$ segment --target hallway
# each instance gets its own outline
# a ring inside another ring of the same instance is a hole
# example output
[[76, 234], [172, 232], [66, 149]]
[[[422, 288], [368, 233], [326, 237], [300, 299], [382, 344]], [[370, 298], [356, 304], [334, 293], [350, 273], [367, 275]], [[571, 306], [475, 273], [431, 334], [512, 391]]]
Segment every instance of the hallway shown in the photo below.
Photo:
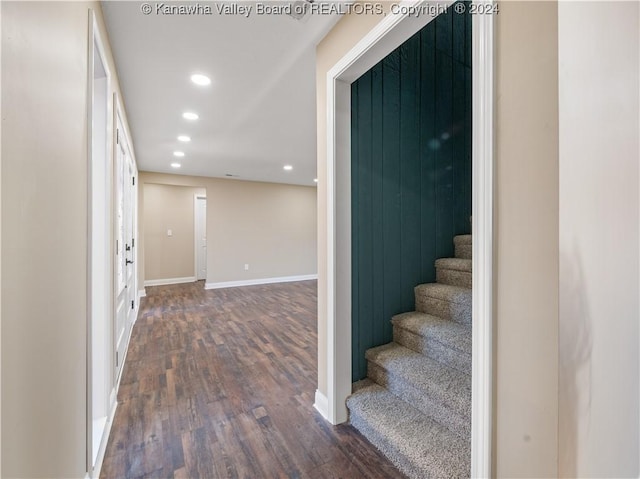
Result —
[[118, 397], [118, 405], [101, 472], [103, 478], [177, 477], [184, 478], [268, 477], [341, 478], [395, 478], [403, 476], [350, 425], [332, 427], [312, 408], [317, 370], [317, 282], [311, 281], [204, 291], [202, 281], [179, 285], [148, 287], [133, 331]]

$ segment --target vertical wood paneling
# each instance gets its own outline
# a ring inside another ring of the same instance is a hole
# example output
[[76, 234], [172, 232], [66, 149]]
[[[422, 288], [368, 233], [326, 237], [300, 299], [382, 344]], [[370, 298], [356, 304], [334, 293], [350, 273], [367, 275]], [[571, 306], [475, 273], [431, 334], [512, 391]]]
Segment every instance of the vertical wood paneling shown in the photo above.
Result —
[[[371, 164], [372, 172], [371, 179], [372, 201], [372, 242], [372, 272], [384, 271], [384, 247], [382, 231], [384, 227], [382, 211], [384, 202], [383, 189], [383, 154], [382, 149], [384, 132], [383, 127], [383, 107], [382, 100], [383, 96], [382, 65], [381, 63], [372, 68], [372, 79], [371, 88], [372, 100], [371, 104], [372, 120], [372, 160]], [[372, 276], [372, 303], [373, 307], [372, 316], [372, 335], [371, 340], [373, 344], [382, 344], [386, 336], [384, 316], [383, 280]]]
[[[472, 15], [463, 15], [465, 20], [465, 46], [464, 50], [465, 56], [465, 65], [471, 68], [472, 62]], [[469, 1], [462, 2], [466, 5], [466, 11], [468, 12], [471, 2]]]
[[466, 15], [453, 14], [455, 15], [451, 15], [452, 19], [452, 57], [456, 62], [465, 63], [465, 48], [466, 44], [465, 40], [466, 28]]
[[436, 242], [436, 257], [442, 257], [451, 256], [453, 251], [452, 239], [454, 234], [453, 219], [454, 212], [453, 205], [453, 146], [449, 131], [452, 126], [452, 58], [437, 51], [436, 62], [436, 99], [435, 103], [436, 125], [436, 133], [439, 138], [439, 146], [436, 151], [436, 165], [435, 169], [436, 181], [436, 222], [435, 226]]
[[365, 350], [392, 340], [391, 316], [400, 312], [412, 310], [414, 306], [413, 288], [418, 284], [435, 280], [434, 259], [453, 255], [453, 236], [470, 232], [469, 216], [471, 212], [471, 121], [470, 20], [467, 15], [457, 15], [451, 7], [447, 13], [437, 18], [352, 84], [352, 287], [353, 381], [366, 377]]
[[[400, 59], [399, 50], [395, 50], [382, 61], [382, 81], [384, 94], [382, 98], [382, 120], [384, 135], [384, 140], [382, 144], [382, 170], [383, 198], [382, 215], [383, 227], [382, 231], [383, 241], [383, 270], [379, 275], [378, 280], [383, 282], [383, 290], [384, 314], [382, 320], [385, 334], [383, 340], [391, 336], [391, 325], [386, 319], [402, 311], [401, 298], [401, 286], [398, 280], [401, 275], [400, 249], [401, 241], [400, 213], [401, 209], [400, 170], [399, 154], [400, 150]], [[353, 317], [352, 321], [360, 321], [361, 318]], [[351, 208], [357, 208], [356, 204]]]
[[464, 211], [467, 199], [466, 172], [465, 164], [467, 159], [465, 153], [465, 134], [464, 136], [466, 99], [465, 90], [465, 67], [463, 63], [457, 61], [453, 61], [452, 94], [452, 125], [450, 128], [450, 133], [451, 137], [450, 142], [453, 154], [453, 200], [454, 204], [453, 209], [454, 231], [464, 230], [468, 219], [458, 212]]
[[436, 80], [435, 65], [436, 53], [433, 47], [435, 43], [435, 28], [426, 28], [421, 33], [421, 93], [420, 116], [421, 134], [420, 139], [421, 147], [421, 182], [422, 186], [421, 197], [421, 255], [420, 262], [423, 282], [435, 282], [435, 271], [433, 267], [433, 259], [436, 255], [435, 217], [436, 213], [436, 179], [435, 174], [436, 156], [435, 152], [440, 142], [436, 133], [435, 96]]
[[[466, 191], [466, 204], [469, 209], [469, 215], [471, 215], [472, 195], [472, 73], [469, 62], [465, 68], [465, 127], [464, 129], [466, 161], [464, 163], [466, 170], [466, 179], [465, 183]], [[471, 224], [465, 224], [470, 232], [471, 230]], [[472, 35], [468, 30], [468, 38]], [[471, 48], [469, 41], [469, 49]], [[469, 61], [471, 61], [469, 56]]]
[[419, 84], [420, 80], [419, 69], [419, 33], [400, 46], [400, 112], [400, 151], [401, 233], [401, 275], [399, 279], [401, 285], [402, 309], [411, 310], [414, 303], [413, 287], [420, 281], [420, 195], [421, 191], [419, 147], [420, 143], [419, 105], [420, 97]]
[[[360, 347], [366, 349], [367, 345], [372, 344], [372, 324], [373, 300], [372, 289], [373, 285], [372, 266], [373, 261], [372, 224], [374, 213], [371, 202], [372, 192], [371, 169], [373, 145], [372, 140], [372, 118], [371, 111], [372, 95], [371, 84], [372, 72], [368, 71], [360, 80], [357, 105], [359, 120], [358, 136], [359, 152], [359, 159], [355, 173], [358, 178], [358, 191], [356, 199], [359, 208], [357, 227], [359, 231], [356, 247], [358, 258], [359, 277], [358, 281], [359, 311], [360, 317], [369, 318], [366, 322], [361, 322], [359, 334]], [[360, 355], [358, 359], [361, 368], [366, 366], [364, 358]]]
[[452, 25], [454, 13], [451, 8], [447, 13], [439, 16], [431, 23], [424, 28], [435, 28], [436, 39], [435, 48], [451, 56], [453, 52]]
[[[359, 307], [360, 302], [359, 295], [359, 277], [360, 273], [359, 252], [357, 246], [359, 243], [359, 228], [357, 227], [359, 218], [359, 208], [353, 207], [351, 212], [352, 230], [352, 317], [352, 357], [352, 371], [362, 371], [360, 355], [360, 319], [361, 317]], [[352, 178], [359, 178], [358, 171], [360, 159], [359, 150], [359, 110], [358, 106], [359, 90], [359, 82], [353, 82], [351, 89], [351, 153], [352, 157], [351, 166], [351, 170]], [[355, 199], [358, 198], [359, 181], [353, 180], [351, 193], [353, 198], [352, 203], [356, 204]]]

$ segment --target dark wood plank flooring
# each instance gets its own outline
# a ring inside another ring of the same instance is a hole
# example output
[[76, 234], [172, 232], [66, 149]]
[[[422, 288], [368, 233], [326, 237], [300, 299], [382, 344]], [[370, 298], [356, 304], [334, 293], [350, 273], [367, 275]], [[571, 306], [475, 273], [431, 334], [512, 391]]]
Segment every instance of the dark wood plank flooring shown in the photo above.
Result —
[[331, 426], [312, 407], [317, 380], [317, 285], [315, 281], [204, 291], [203, 282], [148, 288], [132, 336], [118, 396], [118, 405], [101, 472], [101, 478], [398, 478], [404, 477], [350, 425]]

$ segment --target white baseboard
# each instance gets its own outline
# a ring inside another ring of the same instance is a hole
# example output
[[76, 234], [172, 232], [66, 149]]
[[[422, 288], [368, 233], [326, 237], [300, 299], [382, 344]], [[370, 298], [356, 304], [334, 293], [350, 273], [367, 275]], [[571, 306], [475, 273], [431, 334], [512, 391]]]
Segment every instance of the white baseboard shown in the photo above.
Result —
[[205, 289], [216, 289], [237, 287], [246, 286], [267, 284], [289, 282], [305, 281], [317, 279], [317, 274], [310, 275], [305, 275], [281, 277], [277, 277], [257, 279], [234, 281], [211, 283], [205, 283]]
[[138, 296], [139, 298], [146, 297], [146, 291], [144, 288], [138, 291]]
[[108, 417], [107, 418], [106, 426], [100, 444], [96, 461], [92, 471], [87, 473], [86, 478], [89, 479], [99, 479], [101, 470], [105, 455], [107, 445], [116, 411], [118, 403], [115, 399], [115, 390], [111, 393], [112, 402], [112, 406]]
[[168, 285], [186, 283], [195, 282], [196, 280], [195, 276], [190, 277], [170, 278], [163, 279], [151, 280], [144, 280], [144, 287], [151, 286]]
[[318, 390], [316, 390], [315, 395], [315, 401], [313, 407], [322, 415], [324, 419], [328, 420], [328, 400], [326, 396]]

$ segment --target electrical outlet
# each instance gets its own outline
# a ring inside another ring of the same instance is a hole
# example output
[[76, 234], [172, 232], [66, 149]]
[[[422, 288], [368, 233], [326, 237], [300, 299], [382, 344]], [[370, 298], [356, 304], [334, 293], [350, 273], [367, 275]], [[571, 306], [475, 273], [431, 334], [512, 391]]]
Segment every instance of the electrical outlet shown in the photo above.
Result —
[[244, 270], [247, 271], [249, 270], [249, 264], [245, 264], [244, 266]]
[[172, 231], [173, 230], [169, 229], [167, 231], [167, 236], [171, 237], [172, 235]]

